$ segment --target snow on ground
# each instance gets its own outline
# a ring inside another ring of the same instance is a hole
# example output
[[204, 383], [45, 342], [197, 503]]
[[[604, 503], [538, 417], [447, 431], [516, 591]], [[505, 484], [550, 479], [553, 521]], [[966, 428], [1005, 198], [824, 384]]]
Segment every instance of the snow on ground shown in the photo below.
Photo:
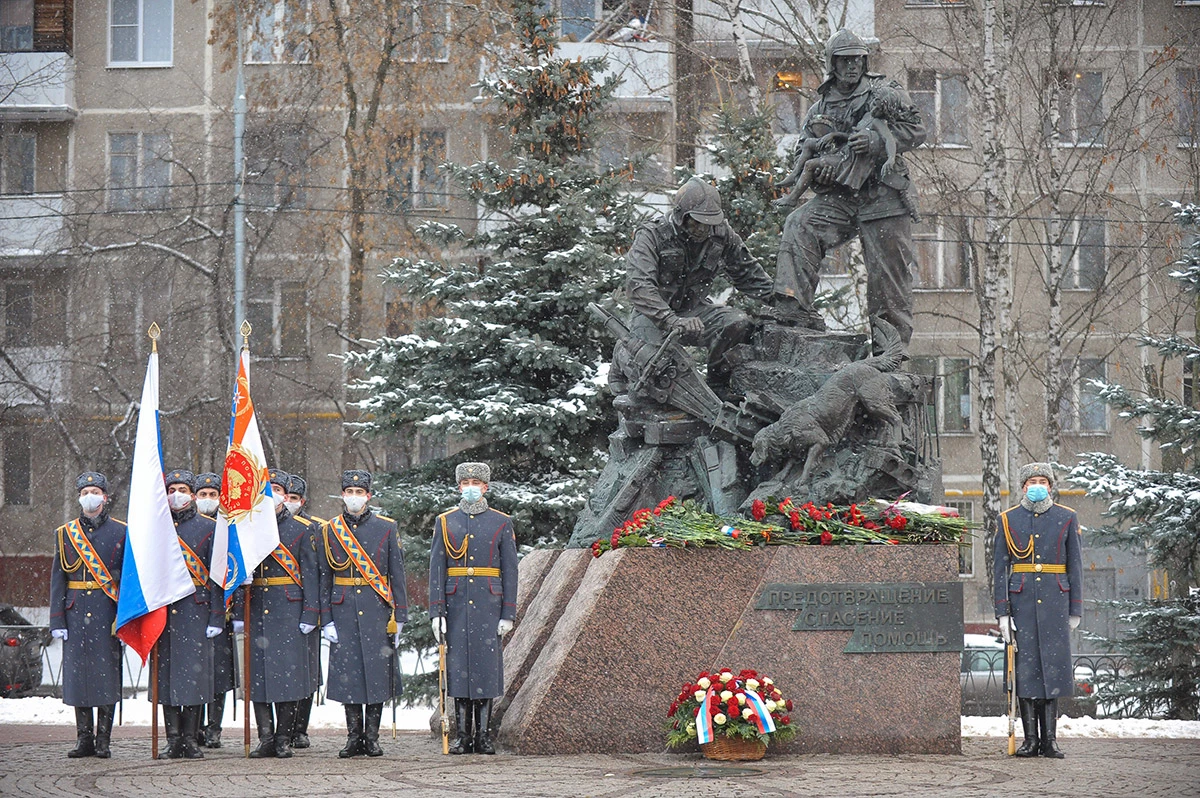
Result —
[[[1124, 719], [1099, 719], [1087, 717], [1076, 718], [1060, 717], [1057, 726], [1058, 738], [1200, 738], [1200, 721]], [[961, 721], [961, 732], [964, 737], [1008, 737], [1007, 715], [994, 717], [978, 717], [962, 716]], [[1022, 737], [1021, 725], [1018, 719], [1016, 725], [1016, 737]]]
[[[0, 724], [35, 724], [74, 725], [74, 710], [59, 699], [46, 697], [28, 697], [16, 699], [0, 699]], [[327, 701], [324, 705], [314, 705], [310, 723], [312, 729], [345, 729], [344, 705]], [[149, 727], [151, 722], [150, 704], [143, 692], [138, 698], [126, 699], [123, 704], [123, 725]], [[397, 708], [396, 722], [398, 730], [428, 730], [432, 708]], [[241, 728], [243, 720], [243, 706], [241, 702], [237, 704], [235, 721], [232, 701], [227, 701], [223, 725], [226, 729]], [[382, 727], [391, 729], [391, 706], [386, 706]]]

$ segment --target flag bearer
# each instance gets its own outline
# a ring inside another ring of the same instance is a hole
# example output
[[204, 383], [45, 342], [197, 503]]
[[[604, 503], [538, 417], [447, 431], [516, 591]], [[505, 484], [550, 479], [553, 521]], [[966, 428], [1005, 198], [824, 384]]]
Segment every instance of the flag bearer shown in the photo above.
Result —
[[[307, 489], [306, 482], [301, 475], [293, 474], [289, 477], [285, 505], [291, 514], [298, 519], [303, 519], [311, 522], [309, 530], [314, 539], [314, 546], [321, 533], [321, 528], [326, 523], [325, 519], [313, 516], [307, 510]], [[293, 748], [306, 750], [311, 744], [308, 735], [308, 729], [313, 703], [313, 693], [298, 702], [292, 741]], [[316, 635], [308, 635], [310, 673], [315, 674], [317, 691], [323, 683], [320, 659], [320, 638]], [[321, 575], [321, 584], [327, 587], [328, 567], [324, 557], [317, 557], [318, 564]]]
[[195, 586], [195, 592], [171, 604], [167, 614], [166, 625], [158, 642], [158, 699], [162, 703], [168, 744], [160, 758], [204, 758], [199, 743], [199, 727], [204, 706], [214, 699], [213, 639], [225, 631], [224, 591], [209, 579], [207, 564], [210, 558], [216, 521], [199, 513], [194, 498], [196, 479], [193, 473], [185, 469], [172, 469], [165, 476], [167, 496], [183, 558]]
[[404, 564], [395, 520], [374, 513], [369, 507], [372, 474], [361, 470], [346, 470], [342, 476], [342, 499], [345, 510], [326, 524], [323, 531], [324, 553], [331, 575], [322, 608], [329, 619], [321, 632], [331, 643], [326, 697], [345, 705], [348, 735], [346, 745], [338, 754], [343, 758], [359, 755], [382, 756], [378, 738], [384, 703], [399, 694], [401, 686], [394, 648], [398, 645], [401, 627], [407, 619]]
[[1053, 486], [1053, 466], [1048, 463], [1032, 463], [1022, 466], [1019, 472], [1023, 494], [1019, 504], [1002, 512], [994, 550], [994, 594], [997, 620], [1006, 643], [1016, 639], [1016, 688], [1025, 739], [1015, 756], [1064, 758], [1056, 743], [1057, 699], [1073, 695], [1074, 679], [1070, 646], [1070, 631], [1078, 627], [1082, 614], [1082, 562], [1079, 524], [1074, 510], [1054, 502], [1049, 493]]
[[293, 756], [292, 739], [298, 702], [315, 690], [315, 677], [310, 668], [308, 641], [317, 627], [320, 614], [320, 584], [316, 548], [310, 521], [293, 516], [285, 505], [288, 474], [274, 468], [270, 474], [280, 541], [276, 548], [256, 569], [249, 589], [251, 654], [249, 661], [252, 698], [260, 745], [249, 755], [253, 758], [273, 757], [288, 758]]
[[435, 639], [447, 641], [447, 695], [454, 698], [457, 736], [449, 751], [454, 754], [472, 753], [495, 754], [489, 733], [492, 699], [504, 694], [501, 638], [512, 629], [515, 616], [517, 587], [517, 554], [510, 516], [489, 508], [485, 497], [490, 479], [490, 467], [483, 463], [460, 463], [455, 470], [461, 498], [458, 506], [435, 519], [431, 549], [429, 584], [429, 610]]
[[[108, 479], [98, 472], [85, 472], [75, 480], [82, 514], [56, 530], [56, 555], [51, 566], [50, 625], [52, 635], [62, 641], [62, 683], [64, 704], [75, 707], [77, 742], [67, 757], [110, 757], [110, 741], [115, 705], [121, 698], [122, 668], [121, 646], [115, 635], [116, 604], [123, 562], [126, 524], [109, 516]], [[91, 708], [97, 708], [94, 726]]]
[[[215, 692], [213, 701], [206, 706], [206, 723], [202, 731], [202, 742], [206, 747], [214, 749], [221, 748], [222, 722], [228, 692], [234, 690], [236, 685], [236, 662], [234, 652], [234, 619], [227, 605], [225, 633], [213, 638], [214, 658], [214, 676]], [[219, 493], [221, 485], [221, 475], [209, 472], [196, 475], [196, 503], [199, 514], [215, 520], [219, 505]]]

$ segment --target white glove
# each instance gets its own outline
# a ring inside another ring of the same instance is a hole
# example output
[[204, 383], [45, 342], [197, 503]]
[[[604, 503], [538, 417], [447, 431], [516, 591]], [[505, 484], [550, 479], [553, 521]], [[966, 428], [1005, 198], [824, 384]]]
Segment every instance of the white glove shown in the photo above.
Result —
[[307, 635], [311, 633], [317, 627], [314, 625], [301, 622], [299, 625], [299, 628], [302, 634]]
[[1013, 632], [1015, 631], [1015, 626], [1012, 622], [1011, 616], [1005, 615], [998, 618], [998, 623], [1000, 630], [1001, 637], [1006, 644], [1012, 643]]
[[209, 626], [206, 629], [206, 637], [210, 639], [215, 637], [219, 635], [224, 631], [223, 627]]
[[393, 636], [393, 648], [398, 650], [400, 643], [400, 636], [401, 636], [398, 630]]
[[233, 620], [232, 625], [234, 634], [242, 634], [244, 631], [244, 621], [240, 620]]
[[502, 637], [509, 633], [513, 628], [514, 624], [512, 620], [502, 619], [498, 622], [497, 631], [498, 636]]
[[329, 623], [322, 628], [322, 635], [328, 642], [336, 644], [338, 641], [338, 636], [336, 628], [333, 623]]
[[1079, 626], [1081, 622], [1081, 616], [1070, 615], [1069, 618], [1069, 629], [1074, 630]]
[[444, 616], [439, 616], [431, 618], [431, 625], [434, 637], [436, 642], [441, 643], [445, 635], [446, 625], [446, 620]]
[[68, 630], [64, 628], [52, 630], [52, 637], [57, 639], [64, 640], [64, 641], [68, 639]]

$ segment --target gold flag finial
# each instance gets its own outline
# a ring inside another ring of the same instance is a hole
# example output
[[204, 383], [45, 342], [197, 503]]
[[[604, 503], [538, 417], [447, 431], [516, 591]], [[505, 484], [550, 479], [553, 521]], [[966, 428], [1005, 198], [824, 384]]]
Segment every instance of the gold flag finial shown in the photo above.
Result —
[[243, 321], [240, 327], [240, 333], [243, 338], [243, 349], [249, 349], [249, 338], [252, 332], [252, 326], [247, 319]]
[[157, 323], [153, 322], [148, 329], [148, 335], [152, 342], [152, 352], [157, 352], [157, 341], [160, 336], [161, 331]]

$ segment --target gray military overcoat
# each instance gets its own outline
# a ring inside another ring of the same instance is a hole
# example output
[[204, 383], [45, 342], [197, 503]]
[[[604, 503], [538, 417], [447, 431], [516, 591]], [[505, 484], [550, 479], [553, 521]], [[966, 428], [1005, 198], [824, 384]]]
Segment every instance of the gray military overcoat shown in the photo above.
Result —
[[[68, 637], [62, 644], [62, 683], [64, 704], [80, 707], [105, 706], [117, 703], [121, 697], [122, 669], [121, 646], [113, 631], [117, 604], [100, 589], [69, 589], [66, 583], [93, 581], [93, 577], [71, 543], [65, 525], [56, 531], [55, 554], [52, 565], [50, 600], [50, 629], [67, 629]], [[126, 533], [126, 524], [103, 513], [92, 520], [82, 515], [79, 519], [83, 532], [119, 588]], [[67, 574], [62, 566], [64, 558], [71, 573]]]
[[[453, 697], [479, 699], [499, 697], [504, 694], [502, 643], [497, 633], [498, 621], [515, 619], [518, 576], [516, 547], [511, 518], [491, 508], [479, 514], [469, 514], [457, 508], [435, 518], [431, 550], [429, 585], [429, 610], [431, 617], [445, 617], [447, 621], [447, 694]], [[450, 567], [486, 567], [499, 569], [501, 576], [449, 576]], [[466, 550], [460, 559], [450, 559], [442, 529], [443, 518], [451, 549], [458, 550], [466, 541]]]
[[[211, 580], [206, 579], [203, 584], [197, 585], [195, 592], [171, 604], [167, 612], [166, 625], [158, 641], [158, 702], [167, 705], [190, 706], [210, 703], [215, 694], [213, 641], [205, 636], [207, 626], [225, 628], [224, 591]], [[177, 536], [188, 544], [205, 566], [210, 561], [215, 519], [197, 513], [194, 502], [180, 512], [172, 513]]]
[[[1018, 697], [1048, 699], [1071, 697], [1074, 685], [1068, 619], [1069, 615], [1082, 616], [1082, 563], [1079, 527], [1075, 511], [1055, 503], [1046, 512], [1036, 513], [1019, 505], [1003, 512], [995, 543], [994, 572], [995, 609], [997, 617], [1011, 615], [1017, 631], [1016, 683]], [[1032, 572], [1012, 572], [1015, 563], [1065, 566], [1066, 573]], [[1006, 517], [1013, 543], [1019, 551], [1027, 547], [1032, 537], [1033, 554], [1018, 560], [1012, 556], [1006, 541], [1003, 522]]]
[[[384, 702], [399, 694], [402, 688], [396, 655], [386, 628], [394, 610], [362, 577], [333, 529], [331, 521], [323, 527], [323, 536], [328, 548], [322, 553], [330, 562], [329, 589], [322, 604], [323, 611], [336, 628], [339, 641], [330, 647], [326, 694], [329, 699], [346, 704], [372, 704]], [[406, 586], [403, 557], [395, 521], [368, 511], [359, 516], [344, 514], [342, 518], [389, 585], [398, 623], [407, 622]], [[337, 585], [338, 579], [362, 579], [362, 584]]]
[[[251, 700], [257, 702], [284, 702], [297, 701], [312, 695], [316, 688], [316, 675], [311, 669], [309, 639], [320, 634], [314, 631], [305, 636], [298, 627], [302, 623], [317, 627], [320, 613], [320, 585], [316, 546], [310, 522], [293, 517], [285, 508], [277, 516], [280, 541], [296, 561], [300, 571], [301, 585], [252, 585], [248, 588], [250, 597]], [[288, 578], [288, 571], [272, 556], [268, 556], [254, 571], [254, 580]]]

